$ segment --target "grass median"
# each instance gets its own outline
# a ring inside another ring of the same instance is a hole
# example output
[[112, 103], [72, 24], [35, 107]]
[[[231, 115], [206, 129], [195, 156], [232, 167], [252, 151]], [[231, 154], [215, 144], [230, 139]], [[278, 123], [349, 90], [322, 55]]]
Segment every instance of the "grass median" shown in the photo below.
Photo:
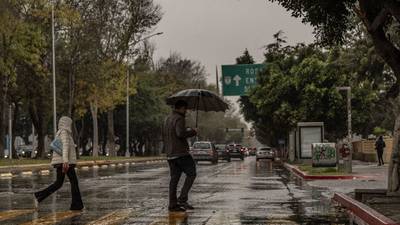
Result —
[[[80, 161], [115, 161], [130, 160], [134, 161], [139, 160], [137, 161], [146, 160], [152, 160], [159, 159], [163, 156], [142, 157], [128, 157], [118, 156], [114, 157], [102, 156], [95, 157], [89, 156], [82, 156], [77, 160]], [[44, 164], [48, 164], [52, 161], [49, 159], [32, 159], [22, 158], [20, 159], [1, 159], [0, 162], [0, 166], [16, 166], [27, 165]]]
[[346, 173], [345, 173], [337, 168], [338, 167], [312, 167], [312, 165], [307, 165], [301, 164], [303, 165], [296, 165], [299, 169], [309, 175], [346, 175]]

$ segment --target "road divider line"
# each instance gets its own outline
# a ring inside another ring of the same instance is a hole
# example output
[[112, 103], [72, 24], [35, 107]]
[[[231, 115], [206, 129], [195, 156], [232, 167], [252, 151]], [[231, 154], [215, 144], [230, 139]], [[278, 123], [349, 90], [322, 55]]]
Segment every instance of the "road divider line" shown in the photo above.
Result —
[[32, 221], [21, 224], [19, 225], [50, 225], [58, 223], [69, 218], [71, 218], [79, 215], [83, 212], [79, 211], [67, 211], [63, 212], [58, 212], [54, 214], [49, 214], [37, 219], [32, 220]]
[[121, 210], [116, 210], [98, 219], [99, 220], [92, 221], [86, 224], [87, 225], [113, 225], [122, 224], [127, 218], [132, 217], [133, 211], [134, 213], [133, 209], [119, 209]]
[[51, 172], [48, 170], [41, 170], [39, 173], [39, 174], [43, 175], [47, 175]]
[[12, 173], [2, 173], [1, 172], [0, 177], [12, 177]]
[[25, 209], [21, 210], [9, 210], [0, 212], [0, 222], [3, 221], [11, 219], [25, 214], [33, 213], [36, 210], [32, 209]]
[[161, 218], [149, 224], [152, 225], [157, 225], [174, 224], [183, 224], [188, 217], [188, 214], [185, 212], [170, 212], [167, 217]]
[[25, 171], [21, 173], [21, 175], [26, 176], [31, 176], [33, 174], [32, 171]]

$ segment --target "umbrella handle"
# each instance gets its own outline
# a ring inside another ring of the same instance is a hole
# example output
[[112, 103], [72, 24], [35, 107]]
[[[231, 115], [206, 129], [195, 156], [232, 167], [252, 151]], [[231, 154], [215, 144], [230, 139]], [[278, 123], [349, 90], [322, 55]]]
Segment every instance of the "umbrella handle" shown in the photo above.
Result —
[[199, 109], [198, 111], [200, 99], [200, 94], [199, 94], [197, 99], [196, 108], [196, 128], [198, 128], [198, 119]]

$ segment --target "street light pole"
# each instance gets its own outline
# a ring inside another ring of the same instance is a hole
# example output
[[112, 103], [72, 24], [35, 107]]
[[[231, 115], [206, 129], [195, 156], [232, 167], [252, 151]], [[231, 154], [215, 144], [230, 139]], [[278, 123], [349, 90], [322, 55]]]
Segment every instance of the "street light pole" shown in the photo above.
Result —
[[127, 70], [127, 84], [126, 89], [127, 93], [126, 100], [127, 98], [126, 113], [126, 145], [126, 149], [127, 153], [126, 156], [128, 156], [129, 151], [129, 147], [130, 143], [129, 138], [130, 134], [129, 136], [129, 81], [130, 83], [129, 67]]
[[12, 159], [12, 150], [13, 146], [12, 127], [12, 104], [10, 104], [9, 109], [9, 144], [8, 149], [9, 147], [9, 158]]
[[56, 86], [55, 67], [55, 40], [54, 21], [54, 1], [52, 1], [51, 10], [52, 36], [52, 66], [53, 84], [53, 127], [54, 137], [56, 136], [57, 130], [57, 123], [56, 104]]
[[352, 99], [351, 87], [347, 86], [345, 87], [338, 87], [337, 89], [340, 91], [346, 91], [347, 93], [347, 118], [348, 136], [348, 140], [350, 152], [349, 159], [348, 172], [351, 173], [352, 171], [352, 157], [353, 153], [352, 142], [352, 114], [351, 97]]

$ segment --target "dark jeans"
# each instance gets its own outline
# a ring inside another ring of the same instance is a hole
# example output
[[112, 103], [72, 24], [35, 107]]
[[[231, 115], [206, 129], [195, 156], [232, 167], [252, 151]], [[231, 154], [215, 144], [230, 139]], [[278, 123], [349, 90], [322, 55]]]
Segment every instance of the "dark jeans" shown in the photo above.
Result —
[[383, 157], [383, 150], [377, 150], [378, 159], [378, 163], [379, 165], [384, 164]]
[[[83, 204], [78, 184], [78, 180], [75, 171], [75, 165], [70, 165], [69, 169], [68, 169], [67, 173], [66, 173], [70, 181], [71, 188], [72, 202], [70, 208], [72, 210], [79, 210], [83, 208]], [[61, 188], [64, 182], [65, 175], [66, 174], [62, 172], [62, 166], [61, 164], [59, 165], [55, 165], [55, 166], [57, 173], [57, 177], [56, 181], [45, 189], [41, 191], [35, 193], [35, 195], [39, 203], [45, 199], [60, 188]]]
[[[192, 156], [188, 155], [189, 156], [184, 156], [176, 159], [168, 160], [169, 165], [170, 169], [170, 175], [171, 177], [169, 189], [169, 207], [171, 208], [177, 206], [178, 202], [180, 203], [184, 203], [188, 201], [188, 194], [193, 184], [196, 177], [196, 166]], [[180, 197], [177, 199], [177, 187], [182, 173], [185, 173], [186, 177], [185, 181], [180, 193]]]

